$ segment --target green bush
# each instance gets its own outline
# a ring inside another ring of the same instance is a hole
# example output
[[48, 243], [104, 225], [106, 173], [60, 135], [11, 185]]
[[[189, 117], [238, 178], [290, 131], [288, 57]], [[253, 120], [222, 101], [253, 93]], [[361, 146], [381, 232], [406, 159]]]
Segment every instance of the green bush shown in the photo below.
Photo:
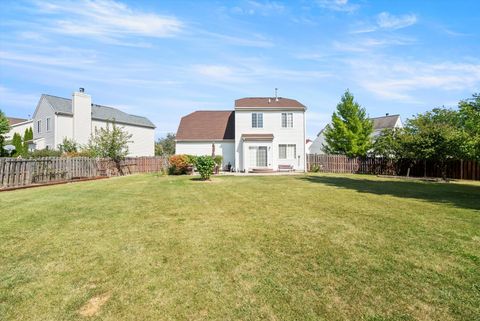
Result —
[[203, 180], [208, 180], [213, 172], [214, 166], [215, 168], [215, 163], [214, 159], [210, 156], [198, 156], [196, 159], [196, 168], [200, 175]]
[[312, 164], [311, 171], [312, 172], [319, 172], [320, 170], [320, 166], [316, 164], [314, 164], [313, 166]]
[[41, 150], [36, 150], [28, 153], [28, 158], [32, 158], [51, 157], [60, 157], [62, 153], [60, 151], [56, 150], [43, 149]]

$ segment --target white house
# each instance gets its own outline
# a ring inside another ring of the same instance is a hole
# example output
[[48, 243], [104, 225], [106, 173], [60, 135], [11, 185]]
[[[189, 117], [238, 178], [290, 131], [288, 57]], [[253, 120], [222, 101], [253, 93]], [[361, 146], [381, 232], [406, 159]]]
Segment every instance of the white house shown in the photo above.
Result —
[[[127, 114], [115, 108], [101, 105], [93, 104], [90, 96], [82, 88], [77, 92], [72, 93], [72, 99], [43, 94], [38, 103], [32, 119], [22, 122], [21, 126], [31, 126], [33, 130], [33, 143], [36, 149], [56, 149], [66, 137], [81, 145], [87, 144], [92, 134], [94, 134], [96, 128], [104, 128], [114, 123], [122, 128], [132, 135], [128, 147], [130, 156], [154, 156], [154, 133], [155, 127], [153, 123], [145, 117]], [[14, 131], [20, 130], [22, 137], [24, 129], [19, 127], [20, 125], [13, 125], [9, 135], [13, 136]]]
[[[379, 135], [383, 131], [381, 130], [387, 129], [402, 128], [403, 124], [401, 120], [400, 115], [391, 115], [387, 114], [384, 116], [372, 118], [368, 118], [373, 122], [373, 131], [372, 136], [375, 137]], [[316, 138], [311, 145], [307, 153], [314, 154], [326, 154], [323, 150], [323, 146], [325, 143], [325, 135], [324, 137], [325, 126], [318, 134]]]
[[290, 168], [297, 171], [305, 171], [305, 113], [306, 107], [297, 100], [279, 97], [254, 97], [235, 100], [234, 111], [197, 111], [183, 117], [178, 128], [176, 139], [176, 154], [207, 155], [215, 154], [223, 156], [223, 167], [230, 165], [237, 171], [251, 171], [255, 170], [268, 171]]
[[23, 137], [25, 133], [25, 130], [31, 127], [32, 125], [32, 121], [27, 119], [18, 118], [12, 117], [7, 117], [10, 127], [10, 131], [4, 136], [7, 141], [12, 139], [14, 134], [16, 133]]

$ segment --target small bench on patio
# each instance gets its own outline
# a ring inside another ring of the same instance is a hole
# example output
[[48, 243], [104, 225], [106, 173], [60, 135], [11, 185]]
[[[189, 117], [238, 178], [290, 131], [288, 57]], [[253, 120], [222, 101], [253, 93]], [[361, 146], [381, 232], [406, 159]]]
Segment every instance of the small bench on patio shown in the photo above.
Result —
[[279, 173], [281, 171], [286, 171], [291, 172], [289, 171], [294, 171], [293, 165], [280, 165], [282, 164], [278, 165], [278, 169]]

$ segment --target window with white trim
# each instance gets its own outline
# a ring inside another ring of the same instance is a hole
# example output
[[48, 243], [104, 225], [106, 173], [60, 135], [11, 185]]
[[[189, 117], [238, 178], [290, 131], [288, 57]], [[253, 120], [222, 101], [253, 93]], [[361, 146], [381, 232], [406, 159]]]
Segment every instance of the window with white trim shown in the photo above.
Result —
[[37, 133], [41, 133], [41, 120], [37, 120], [37, 124], [36, 129], [37, 129]]
[[51, 119], [52, 118], [48, 117], [46, 119], [46, 130], [48, 133], [51, 129]]
[[252, 113], [252, 128], [263, 128], [263, 113]]
[[282, 128], [293, 128], [293, 113], [282, 113], [281, 116], [281, 122]]
[[294, 144], [280, 144], [279, 147], [279, 159], [296, 159], [296, 145]]

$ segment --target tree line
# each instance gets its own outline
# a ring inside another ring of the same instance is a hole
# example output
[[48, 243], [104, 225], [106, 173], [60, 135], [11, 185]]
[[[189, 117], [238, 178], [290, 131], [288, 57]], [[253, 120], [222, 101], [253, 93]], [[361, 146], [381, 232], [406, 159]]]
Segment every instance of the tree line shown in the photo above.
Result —
[[447, 163], [452, 160], [480, 160], [480, 94], [474, 94], [470, 97], [459, 101], [457, 109], [438, 107], [416, 115], [406, 120], [403, 128], [385, 129], [378, 135], [373, 135], [373, 123], [367, 116], [366, 109], [356, 102], [353, 95], [347, 90], [342, 97], [336, 108], [330, 124], [326, 126], [324, 133], [325, 137], [324, 151], [329, 154], [341, 154], [351, 157], [381, 157], [397, 162], [410, 162], [410, 167], [419, 160], [427, 160], [435, 162], [442, 172], [442, 177], [446, 178]]

